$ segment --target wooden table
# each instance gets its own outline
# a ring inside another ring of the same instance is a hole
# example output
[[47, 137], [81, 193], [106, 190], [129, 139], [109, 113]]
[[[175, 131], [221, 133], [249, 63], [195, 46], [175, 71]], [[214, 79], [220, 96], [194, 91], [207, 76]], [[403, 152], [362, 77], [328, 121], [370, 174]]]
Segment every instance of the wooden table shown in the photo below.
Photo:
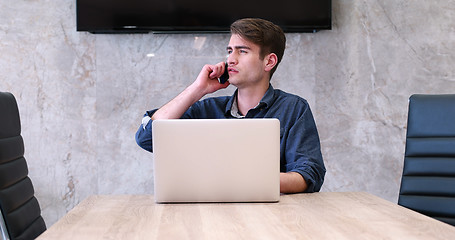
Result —
[[152, 195], [112, 196], [92, 196], [82, 202], [40, 236], [39, 239], [185, 239], [330, 239], [455, 239], [455, 227], [446, 224], [412, 211], [367, 193], [357, 193], [322, 192], [307, 194], [282, 195], [279, 203], [234, 203], [216, 204], [212, 203], [184, 204], [156, 204]]

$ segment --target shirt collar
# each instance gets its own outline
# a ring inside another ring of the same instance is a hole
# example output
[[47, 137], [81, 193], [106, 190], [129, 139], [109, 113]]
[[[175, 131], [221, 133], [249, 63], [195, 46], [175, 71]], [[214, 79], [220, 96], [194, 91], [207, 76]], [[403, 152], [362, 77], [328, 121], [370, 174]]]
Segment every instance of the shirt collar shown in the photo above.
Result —
[[[236, 97], [238, 92], [238, 88], [230, 98], [226, 106], [225, 111], [225, 115], [227, 116], [231, 116], [239, 118], [240, 117], [244, 117], [238, 113], [238, 109]], [[270, 83], [269, 87], [259, 103], [255, 108], [260, 107], [268, 107], [272, 105], [272, 103], [274, 96], [274, 89]], [[230, 112], [233, 111], [239, 114], [232, 113]]]

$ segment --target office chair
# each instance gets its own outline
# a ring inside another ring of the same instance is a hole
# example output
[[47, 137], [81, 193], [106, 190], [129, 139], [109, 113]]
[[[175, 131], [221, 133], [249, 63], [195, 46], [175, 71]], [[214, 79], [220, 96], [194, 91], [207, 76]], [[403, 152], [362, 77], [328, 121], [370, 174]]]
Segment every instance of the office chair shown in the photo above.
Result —
[[4, 235], [8, 239], [34, 239], [46, 230], [45, 222], [41, 216], [41, 212], [39, 204], [37, 200], [34, 196], [34, 189], [31, 181], [28, 176], [28, 169], [26, 161], [24, 157], [24, 147], [23, 140], [21, 136], [21, 128], [18, 107], [14, 96], [10, 93], [0, 92], [0, 210], [7, 233], [0, 233], [0, 236]]
[[398, 204], [439, 220], [455, 226], [455, 94], [448, 94], [444, 95], [412, 95], [409, 100], [408, 122], [403, 173], [400, 190]]

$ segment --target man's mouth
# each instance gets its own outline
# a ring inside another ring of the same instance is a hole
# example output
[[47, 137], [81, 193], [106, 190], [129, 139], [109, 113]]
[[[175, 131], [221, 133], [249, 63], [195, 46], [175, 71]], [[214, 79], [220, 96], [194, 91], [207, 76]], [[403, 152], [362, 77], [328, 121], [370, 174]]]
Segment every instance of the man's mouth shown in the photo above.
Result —
[[238, 72], [236, 69], [229, 67], [228, 70], [228, 72], [235, 72], [233, 73]]

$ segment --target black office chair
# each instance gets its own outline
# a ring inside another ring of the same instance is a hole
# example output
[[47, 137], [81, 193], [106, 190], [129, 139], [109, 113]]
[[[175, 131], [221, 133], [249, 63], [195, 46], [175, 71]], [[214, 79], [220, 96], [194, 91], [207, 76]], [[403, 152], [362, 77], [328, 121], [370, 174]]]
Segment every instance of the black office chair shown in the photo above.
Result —
[[444, 95], [411, 95], [409, 102], [408, 123], [406, 141], [406, 146], [403, 173], [400, 190], [398, 204], [439, 220], [455, 226], [455, 94], [448, 94]]
[[10, 93], [0, 92], [0, 208], [6, 227], [7, 233], [10, 239], [34, 239], [46, 230], [45, 222], [41, 216], [41, 212], [39, 204], [37, 200], [34, 196], [34, 189], [31, 181], [28, 176], [28, 170], [26, 161], [24, 157], [24, 147], [23, 140], [21, 136], [21, 128], [18, 108], [14, 96]]

